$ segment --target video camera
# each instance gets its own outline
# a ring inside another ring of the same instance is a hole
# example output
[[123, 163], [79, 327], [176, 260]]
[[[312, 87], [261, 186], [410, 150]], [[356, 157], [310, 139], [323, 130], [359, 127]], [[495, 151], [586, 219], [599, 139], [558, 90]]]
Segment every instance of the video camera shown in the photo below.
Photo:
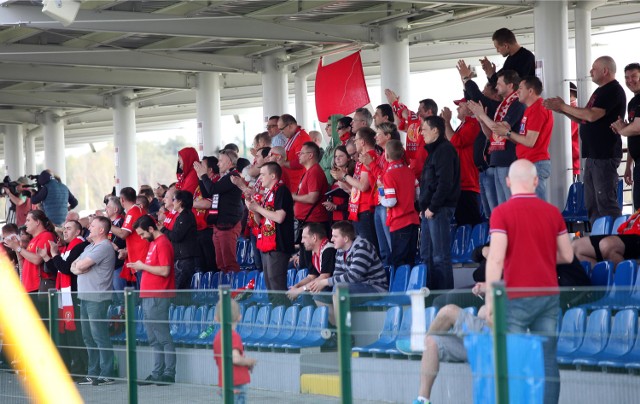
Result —
[[[21, 192], [18, 192], [17, 188], [20, 184], [25, 188], [36, 188], [38, 184], [21, 184], [15, 181], [12, 181], [9, 176], [5, 176], [3, 180], [0, 184], [0, 194], [6, 194], [6, 190], [9, 190], [13, 195], [17, 195]], [[35, 177], [30, 175], [28, 178]]]

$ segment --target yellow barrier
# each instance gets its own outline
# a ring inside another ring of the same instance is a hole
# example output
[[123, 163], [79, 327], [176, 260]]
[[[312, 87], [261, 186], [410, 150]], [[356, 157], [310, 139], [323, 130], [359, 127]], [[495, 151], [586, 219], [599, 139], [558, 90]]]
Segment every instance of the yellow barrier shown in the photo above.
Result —
[[4, 339], [8, 344], [7, 348], [10, 354], [16, 356], [24, 368], [26, 379], [24, 386], [29, 391], [34, 402], [47, 404], [52, 403], [69, 404], [82, 403], [83, 401], [68, 373], [66, 368], [28, 296], [21, 285], [14, 268], [2, 250], [0, 256], [0, 322], [3, 326]]

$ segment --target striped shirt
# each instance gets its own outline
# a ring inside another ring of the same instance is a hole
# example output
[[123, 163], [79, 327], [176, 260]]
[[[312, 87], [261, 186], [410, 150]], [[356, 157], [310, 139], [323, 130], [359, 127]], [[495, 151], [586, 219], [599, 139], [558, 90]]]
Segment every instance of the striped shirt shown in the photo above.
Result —
[[330, 286], [343, 283], [355, 284], [356, 283], [362, 283], [367, 284], [377, 289], [381, 292], [386, 292], [388, 288], [387, 276], [374, 247], [370, 242], [363, 238], [357, 237], [352, 244], [349, 250], [337, 250], [336, 257], [335, 269], [332, 277], [328, 279]]

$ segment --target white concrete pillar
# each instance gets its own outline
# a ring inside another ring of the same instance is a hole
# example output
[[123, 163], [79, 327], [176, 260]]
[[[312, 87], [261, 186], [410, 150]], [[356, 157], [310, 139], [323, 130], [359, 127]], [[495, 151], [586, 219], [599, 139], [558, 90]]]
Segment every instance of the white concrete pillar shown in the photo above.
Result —
[[197, 75], [196, 105], [197, 111], [197, 148], [200, 158], [206, 155], [208, 156], [213, 154], [217, 145], [221, 146], [223, 142], [221, 128], [221, 112], [220, 89], [220, 73], [202, 72]]
[[590, 70], [593, 62], [591, 54], [591, 16], [593, 8], [605, 3], [605, 1], [577, 1], [574, 10], [576, 69], [578, 99], [578, 107], [584, 107], [587, 103], [591, 95], [595, 88], [590, 76]]
[[19, 177], [25, 175], [25, 169], [23, 157], [24, 155], [23, 141], [24, 135], [24, 129], [22, 125], [12, 124], [10, 125], [4, 125], [4, 152], [5, 168], [6, 175], [9, 175], [12, 180], [15, 180]]
[[[568, 46], [568, 12], [566, 0], [537, 2], [534, 8], [535, 50], [536, 61], [542, 63], [543, 68], [541, 80], [543, 81], [544, 89], [543, 98], [559, 96], [565, 100], [569, 100], [569, 86], [565, 80], [568, 75], [568, 57], [566, 53]], [[571, 138], [570, 123], [569, 119], [559, 114], [554, 114], [554, 124], [550, 146], [550, 151], [552, 167], [547, 189], [549, 201], [560, 209], [563, 209], [568, 189], [572, 179]]]
[[115, 155], [116, 177], [116, 194], [124, 187], [131, 187], [137, 190], [138, 186], [137, 159], [137, 152], [135, 139], [136, 131], [135, 110], [134, 95], [133, 90], [124, 90], [113, 96], [113, 110]]
[[298, 123], [300, 125], [304, 128], [310, 128], [311, 121], [308, 117], [308, 101], [307, 97], [308, 93], [308, 85], [307, 81], [309, 76], [317, 71], [318, 61], [319, 60], [315, 59], [310, 62], [299, 67], [294, 76], [295, 90], [295, 116]]
[[45, 157], [45, 169], [51, 170], [53, 174], [60, 178], [62, 183], [66, 183], [65, 143], [64, 142], [64, 123], [61, 117], [62, 113], [58, 110], [44, 111], [43, 118], [43, 130]]
[[25, 162], [25, 170], [28, 175], [37, 175], [36, 169], [35, 146], [35, 141], [36, 137], [42, 136], [42, 126], [41, 126], [28, 132], [28, 133], [24, 138]]
[[268, 55], [263, 58], [263, 68], [261, 77], [262, 81], [263, 99], [263, 120], [265, 124], [269, 116], [280, 115], [288, 113], [288, 80], [286, 67], [278, 68], [277, 64], [278, 60], [283, 60], [285, 56], [285, 51], [279, 51], [279, 52]]
[[[382, 40], [379, 48], [381, 75], [381, 101], [386, 104], [386, 97], [383, 91], [388, 88], [394, 91], [400, 96], [404, 103], [409, 103], [411, 99], [410, 88], [409, 44], [408, 39], [399, 39], [398, 30], [407, 26], [407, 21], [399, 21], [394, 23], [382, 26], [381, 35]], [[421, 99], [427, 97], [426, 93]]]

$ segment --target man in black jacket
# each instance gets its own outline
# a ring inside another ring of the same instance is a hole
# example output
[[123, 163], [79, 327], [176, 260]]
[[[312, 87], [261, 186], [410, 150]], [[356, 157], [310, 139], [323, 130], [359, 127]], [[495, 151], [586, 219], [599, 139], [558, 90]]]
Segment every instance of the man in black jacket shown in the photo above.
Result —
[[422, 132], [428, 153], [428, 157], [422, 171], [420, 184], [419, 209], [422, 218], [421, 227], [421, 257], [430, 270], [429, 278], [429, 288], [434, 289], [453, 289], [454, 283], [450, 252], [451, 237], [450, 232], [450, 224], [453, 217], [460, 193], [460, 172], [459, 157], [454, 147], [447, 139], [445, 133], [445, 122], [441, 117], [431, 116], [425, 118], [422, 127]]
[[214, 183], [209, 179], [202, 164], [193, 164], [200, 179], [200, 183], [204, 185], [205, 189], [201, 189], [203, 196], [207, 198], [212, 197], [211, 209], [218, 211], [217, 221], [214, 225], [213, 238], [216, 254], [216, 261], [218, 269], [225, 272], [231, 271], [236, 272], [240, 270], [236, 255], [236, 243], [241, 230], [241, 221], [244, 210], [242, 191], [231, 182], [231, 176], [239, 175], [236, 166], [238, 158], [237, 153], [232, 150], [221, 150], [218, 160], [221, 178]]

